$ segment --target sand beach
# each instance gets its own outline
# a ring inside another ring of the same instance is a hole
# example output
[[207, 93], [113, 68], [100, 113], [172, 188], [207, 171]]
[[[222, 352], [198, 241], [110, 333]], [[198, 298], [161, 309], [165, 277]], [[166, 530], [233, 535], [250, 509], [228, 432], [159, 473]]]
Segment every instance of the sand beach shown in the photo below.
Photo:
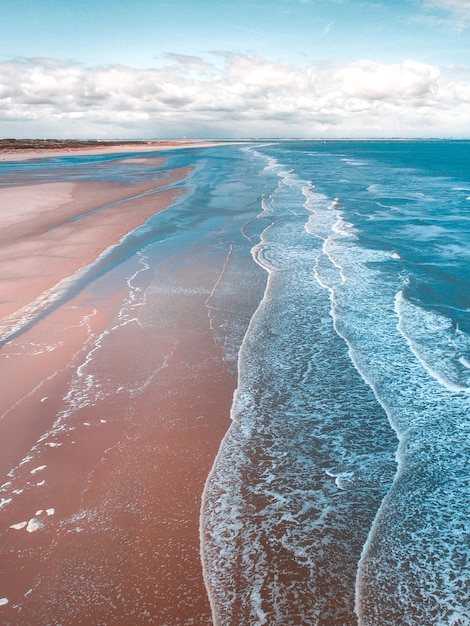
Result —
[[169, 283], [187, 287], [156, 301], [153, 314], [158, 323], [139, 318], [139, 309], [149, 278], [144, 276], [134, 292], [135, 301], [129, 301], [129, 268], [100, 283], [101, 289], [83, 289], [61, 301], [60, 296], [70, 280], [156, 212], [164, 210], [183, 192], [189, 169], [164, 170], [164, 160], [152, 154], [155, 166], [163, 167], [160, 179], [127, 185], [89, 180], [50, 180], [7, 179], [0, 188], [0, 283], [1, 353], [0, 457], [1, 461], [0, 532], [2, 539], [0, 576], [1, 620], [4, 625], [83, 624], [211, 624], [210, 609], [203, 580], [199, 548], [199, 509], [205, 481], [229, 422], [230, 405], [236, 382], [213, 339], [205, 304], [216, 270], [209, 249], [183, 266], [162, 268]]
[[0, 141], [0, 162], [25, 161], [40, 158], [45, 158], [67, 156], [92, 155], [124, 154], [129, 153], [149, 153], [189, 148], [207, 147], [213, 145], [218, 145], [218, 142], [191, 140], [165, 140], [134, 142], [127, 144], [123, 142], [118, 143], [109, 142], [109, 145], [99, 145], [95, 147], [90, 147], [84, 144], [80, 147], [76, 147], [73, 142], [62, 141], [64, 147], [44, 147], [49, 142], [45, 141], [40, 141], [38, 147], [33, 148], [29, 147], [12, 149], [9, 147], [3, 149]]

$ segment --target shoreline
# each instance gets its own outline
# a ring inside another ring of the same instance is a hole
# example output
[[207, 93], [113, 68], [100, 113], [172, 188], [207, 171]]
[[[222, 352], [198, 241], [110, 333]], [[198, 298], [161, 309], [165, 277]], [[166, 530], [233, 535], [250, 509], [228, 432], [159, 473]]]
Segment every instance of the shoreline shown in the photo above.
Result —
[[0, 187], [0, 223], [2, 230], [0, 237], [0, 320], [10, 320], [10, 325], [23, 314], [22, 310], [63, 281], [94, 262], [109, 248], [118, 244], [123, 237], [145, 223], [148, 218], [167, 207], [182, 193], [182, 189], [164, 189], [168, 185], [179, 181], [183, 184], [191, 169], [171, 170], [168, 176], [157, 180], [130, 186], [92, 181], [54, 182]]
[[125, 143], [117, 145], [113, 145], [96, 147], [68, 147], [47, 149], [43, 148], [31, 149], [25, 148], [0, 150], [0, 162], [16, 162], [28, 160], [47, 158], [54, 158], [64, 156], [88, 156], [129, 154], [129, 152], [136, 153], [162, 152], [183, 149], [211, 147], [240, 143], [236, 141], [223, 142], [211, 141], [202, 141], [172, 140], [166, 141], [162, 141], [148, 142], [142, 142], [142, 144]]

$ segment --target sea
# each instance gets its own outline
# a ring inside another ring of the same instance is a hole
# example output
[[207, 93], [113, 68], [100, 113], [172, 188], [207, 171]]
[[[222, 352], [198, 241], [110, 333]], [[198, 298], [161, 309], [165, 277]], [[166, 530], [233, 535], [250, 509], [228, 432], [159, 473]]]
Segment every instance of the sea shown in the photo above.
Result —
[[[164, 152], [167, 167], [193, 166], [185, 191], [170, 208], [157, 214], [65, 286], [50, 307], [55, 307], [124, 264], [132, 268], [129, 292], [141, 298], [141, 320], [152, 324], [152, 305], [161, 295], [159, 269], [211, 247], [215, 259], [205, 306], [215, 341], [238, 380], [231, 410], [231, 421], [202, 493], [200, 531], [203, 573], [215, 626], [333, 626], [470, 625], [470, 141], [460, 140], [266, 140]], [[2, 166], [3, 173], [52, 180], [57, 168], [69, 178], [139, 182], [152, 175], [150, 168], [137, 159], [134, 167], [112, 156], [70, 157]]]
[[238, 353], [238, 385], [232, 408], [232, 422], [205, 488], [202, 512], [202, 551], [215, 624], [345, 625], [470, 624], [470, 447], [470, 166], [470, 141], [296, 141], [232, 148], [247, 169], [242, 185], [253, 185], [261, 192], [255, 220], [242, 227], [258, 240], [251, 249], [253, 260], [269, 275], [263, 297], [249, 323]]

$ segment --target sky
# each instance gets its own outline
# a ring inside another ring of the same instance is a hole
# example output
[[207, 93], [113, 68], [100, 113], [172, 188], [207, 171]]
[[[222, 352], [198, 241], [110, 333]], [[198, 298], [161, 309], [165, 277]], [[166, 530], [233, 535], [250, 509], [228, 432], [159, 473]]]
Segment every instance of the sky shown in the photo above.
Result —
[[468, 138], [470, 134], [470, 0], [0, 0], [0, 137], [139, 139], [177, 138], [316, 137], [445, 137]]

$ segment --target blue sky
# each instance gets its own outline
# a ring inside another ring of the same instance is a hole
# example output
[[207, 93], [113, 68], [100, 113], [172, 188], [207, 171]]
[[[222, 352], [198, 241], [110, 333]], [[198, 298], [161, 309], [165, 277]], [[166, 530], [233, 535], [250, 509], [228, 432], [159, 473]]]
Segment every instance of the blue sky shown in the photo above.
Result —
[[175, 0], [0, 0], [0, 136], [41, 136], [127, 138], [283, 136], [315, 137], [398, 136], [470, 136], [470, 0], [411, 0], [407, 1], [327, 0]]

